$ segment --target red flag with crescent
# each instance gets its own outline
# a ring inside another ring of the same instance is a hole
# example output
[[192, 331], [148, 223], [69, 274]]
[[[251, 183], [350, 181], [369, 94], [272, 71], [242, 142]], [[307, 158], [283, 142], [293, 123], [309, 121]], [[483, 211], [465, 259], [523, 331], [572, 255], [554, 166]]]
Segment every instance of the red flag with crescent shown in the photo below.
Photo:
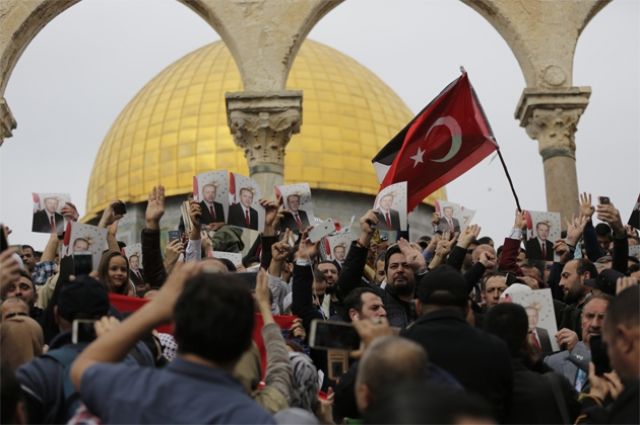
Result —
[[465, 71], [459, 78], [450, 84], [374, 157], [373, 162], [381, 182], [381, 189], [394, 183], [408, 181], [408, 211], [412, 210], [427, 196], [464, 173], [498, 148], [489, 124], [466, 73]]

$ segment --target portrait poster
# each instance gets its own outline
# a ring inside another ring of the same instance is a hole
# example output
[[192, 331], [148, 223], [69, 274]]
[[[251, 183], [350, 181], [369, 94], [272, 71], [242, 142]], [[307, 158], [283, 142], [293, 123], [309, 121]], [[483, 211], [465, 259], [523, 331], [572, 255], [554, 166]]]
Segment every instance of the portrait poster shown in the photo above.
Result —
[[59, 236], [63, 233], [66, 226], [65, 219], [62, 214], [62, 210], [66, 202], [71, 202], [70, 195], [61, 193], [39, 193], [33, 192], [32, 195], [33, 208], [32, 231], [39, 233], [52, 233], [55, 231]]
[[351, 231], [349, 226], [341, 231], [322, 239], [320, 245], [320, 253], [323, 260], [336, 261], [342, 263], [346, 257], [353, 241], [357, 239], [357, 235]]
[[[538, 237], [542, 239], [546, 238], [549, 242], [553, 243], [561, 238], [561, 218], [560, 213], [556, 212], [536, 211], [527, 210], [525, 214], [527, 225], [527, 239], [534, 239]], [[545, 224], [548, 228], [548, 231], [543, 229], [545, 229]]]
[[460, 233], [466, 229], [471, 223], [476, 211], [472, 209], [467, 208], [463, 205], [452, 202], [439, 200], [435, 202], [435, 210], [440, 216], [440, 220], [437, 227], [434, 231], [454, 233]]
[[407, 230], [407, 181], [390, 185], [381, 190], [376, 197], [373, 208], [379, 221], [377, 229], [381, 231], [392, 231], [397, 233]]
[[229, 182], [229, 206], [227, 224], [262, 232], [264, 229], [265, 209], [258, 203], [262, 196], [260, 189], [256, 181], [248, 177], [234, 173], [230, 173]]
[[142, 247], [141, 243], [134, 243], [136, 244], [127, 245], [124, 249], [124, 254], [129, 262], [131, 268], [133, 268], [131, 264], [131, 256], [138, 256], [138, 268], [142, 268]]
[[[68, 240], [69, 243], [63, 247], [64, 256], [69, 256], [75, 253], [91, 253], [93, 262], [93, 270], [96, 271], [103, 253], [108, 247], [107, 240], [107, 229], [91, 225], [71, 221], [70, 225], [71, 231]], [[65, 236], [65, 241], [68, 239]]]
[[211, 171], [203, 173], [193, 177], [193, 197], [196, 202], [199, 202], [201, 209], [201, 224], [206, 225], [213, 223], [218, 223], [227, 222], [230, 198], [229, 195], [228, 173], [225, 169], [221, 171]]
[[284, 210], [284, 215], [280, 222], [280, 230], [288, 228], [297, 233], [316, 223], [313, 204], [311, 196], [311, 190], [308, 183], [296, 183], [298, 184], [282, 185], [276, 186], [275, 191], [277, 195], [281, 196]]
[[529, 331], [535, 334], [543, 353], [549, 353], [557, 351], [560, 349], [555, 338], [557, 331], [556, 319], [551, 290], [550, 288], [542, 289], [524, 292], [516, 292], [511, 295], [512, 302], [523, 306], [527, 312], [529, 320]]

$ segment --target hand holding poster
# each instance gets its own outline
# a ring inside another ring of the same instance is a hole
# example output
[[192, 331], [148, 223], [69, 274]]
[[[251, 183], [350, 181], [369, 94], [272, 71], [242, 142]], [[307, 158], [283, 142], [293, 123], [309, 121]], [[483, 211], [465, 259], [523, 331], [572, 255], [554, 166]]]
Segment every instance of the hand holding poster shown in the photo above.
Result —
[[512, 302], [523, 306], [527, 312], [529, 323], [529, 337], [530, 341], [542, 354], [549, 354], [560, 349], [555, 338], [557, 332], [557, 328], [553, 300], [550, 288], [536, 290], [525, 292], [518, 292], [511, 295]]
[[70, 195], [59, 193], [36, 193], [32, 193], [33, 207], [33, 212], [32, 231], [40, 233], [53, 233], [62, 234], [65, 228], [65, 219], [62, 214], [62, 210], [66, 203], [70, 201]]

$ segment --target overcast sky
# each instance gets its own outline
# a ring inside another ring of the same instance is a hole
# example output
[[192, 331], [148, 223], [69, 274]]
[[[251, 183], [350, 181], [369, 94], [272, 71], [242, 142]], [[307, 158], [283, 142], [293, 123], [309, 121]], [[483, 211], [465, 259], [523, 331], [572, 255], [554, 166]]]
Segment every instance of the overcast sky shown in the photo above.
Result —
[[[0, 219], [13, 229], [11, 243], [30, 243], [42, 249], [47, 236], [31, 233], [31, 192], [67, 192], [84, 215], [87, 185], [97, 150], [117, 115], [142, 86], [173, 61], [219, 37], [199, 16], [175, 0], [84, 0], [59, 16], [38, 34], [20, 58], [12, 74], [5, 95], [19, 126], [0, 149]], [[546, 211], [543, 169], [536, 142], [530, 139], [512, 116], [525, 83], [517, 62], [505, 41], [484, 18], [462, 3], [445, 0], [348, 0], [329, 13], [308, 36], [348, 54], [373, 71], [416, 113], [458, 75], [459, 66], [464, 64], [487, 115], [510, 169], [523, 208]], [[574, 86], [591, 86], [593, 91], [589, 105], [580, 121], [576, 138], [579, 189], [610, 196], [626, 221], [640, 189], [640, 1], [617, 0], [606, 6], [587, 26], [578, 43], [574, 62]], [[498, 160], [489, 158], [447, 186], [449, 200], [479, 211], [474, 221], [483, 227], [483, 233], [502, 240], [512, 224], [515, 205]]]

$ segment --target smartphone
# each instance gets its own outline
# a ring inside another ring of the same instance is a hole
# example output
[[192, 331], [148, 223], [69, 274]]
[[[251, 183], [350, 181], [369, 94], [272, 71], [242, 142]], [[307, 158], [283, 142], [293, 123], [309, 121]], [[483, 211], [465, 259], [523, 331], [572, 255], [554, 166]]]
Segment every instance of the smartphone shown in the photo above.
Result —
[[114, 214], [119, 215], [125, 215], [126, 213], [126, 205], [121, 201], [117, 201], [112, 204], [112, 207]]
[[176, 230], [171, 230], [169, 231], [168, 232], [168, 237], [169, 243], [174, 242], [172, 241], [177, 240], [181, 239], [181, 235], [180, 231]]
[[73, 255], [74, 275], [77, 276], [89, 275], [93, 268], [93, 260], [91, 252], [75, 252]]
[[601, 335], [591, 335], [590, 338], [589, 343], [591, 351], [591, 362], [593, 362], [595, 367], [595, 374], [601, 376], [605, 373], [611, 372], [612, 368], [611, 368], [607, 352], [606, 346], [602, 340]]
[[610, 198], [605, 196], [600, 196], [599, 199], [599, 203], [602, 205], [610, 204]]
[[309, 234], [309, 239], [312, 243], [316, 243], [324, 237], [329, 235], [336, 230], [335, 224], [331, 218], [330, 218], [313, 227]]
[[0, 225], [0, 252], [2, 252], [9, 248], [8, 242], [7, 235], [6, 237], [4, 226], [1, 222]]
[[72, 322], [72, 344], [87, 343], [91, 342], [96, 339], [96, 334], [94, 325], [97, 320], [81, 319], [77, 319]]
[[352, 324], [338, 321], [329, 321], [314, 319], [311, 323], [309, 342], [312, 348], [330, 350], [335, 350], [354, 351], [360, 349], [360, 337]]

